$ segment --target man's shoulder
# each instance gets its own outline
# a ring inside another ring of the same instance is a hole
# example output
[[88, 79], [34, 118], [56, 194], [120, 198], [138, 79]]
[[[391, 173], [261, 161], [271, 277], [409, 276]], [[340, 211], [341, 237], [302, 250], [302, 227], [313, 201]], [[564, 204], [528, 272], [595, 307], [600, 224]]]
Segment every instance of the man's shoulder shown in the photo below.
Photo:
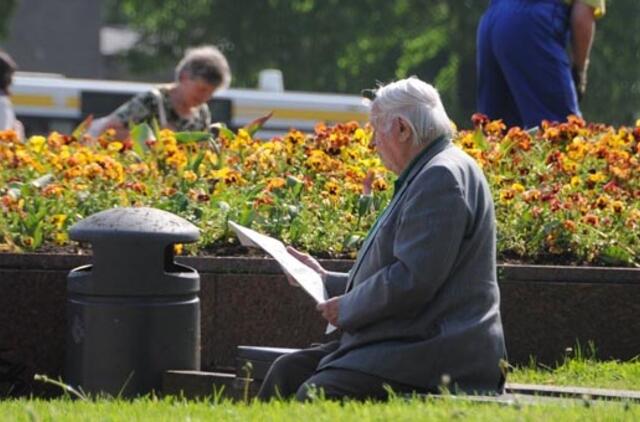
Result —
[[452, 145], [451, 147], [446, 148], [438, 154], [423, 167], [418, 177], [425, 181], [434, 182], [440, 184], [449, 184], [458, 186], [461, 192], [466, 191], [469, 186], [474, 186], [481, 185], [486, 183], [486, 179], [482, 170], [474, 159], [456, 146]]
[[475, 160], [458, 147], [454, 145], [450, 145], [438, 154], [428, 163], [426, 167], [430, 167], [434, 169], [444, 169], [440, 171], [447, 170], [456, 174], [462, 171], [467, 172], [478, 173], [482, 172]]

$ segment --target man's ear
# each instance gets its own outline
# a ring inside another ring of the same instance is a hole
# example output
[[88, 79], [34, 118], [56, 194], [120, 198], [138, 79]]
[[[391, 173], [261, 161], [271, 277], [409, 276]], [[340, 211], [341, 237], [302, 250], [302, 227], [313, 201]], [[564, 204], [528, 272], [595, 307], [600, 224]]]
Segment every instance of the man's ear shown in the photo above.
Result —
[[401, 143], [407, 141], [411, 139], [411, 130], [409, 126], [403, 118], [399, 117], [398, 118], [398, 124], [400, 139]]

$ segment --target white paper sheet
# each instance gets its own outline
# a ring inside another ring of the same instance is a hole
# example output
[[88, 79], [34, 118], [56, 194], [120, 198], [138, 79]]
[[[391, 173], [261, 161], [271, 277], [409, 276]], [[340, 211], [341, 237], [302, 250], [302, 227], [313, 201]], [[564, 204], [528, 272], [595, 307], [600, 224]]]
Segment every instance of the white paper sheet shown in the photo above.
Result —
[[260, 247], [277, 261], [316, 302], [317, 304], [327, 300], [325, 289], [322, 281], [320, 275], [287, 252], [286, 248], [283, 243], [278, 240], [262, 234], [229, 220], [229, 225], [236, 233], [241, 243], [246, 246]]

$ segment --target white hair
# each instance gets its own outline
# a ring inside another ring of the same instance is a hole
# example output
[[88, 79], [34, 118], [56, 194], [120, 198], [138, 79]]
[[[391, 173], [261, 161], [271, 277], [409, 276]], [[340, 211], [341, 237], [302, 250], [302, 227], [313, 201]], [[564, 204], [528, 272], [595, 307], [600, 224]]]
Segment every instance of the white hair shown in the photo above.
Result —
[[176, 67], [175, 72], [176, 81], [180, 80], [180, 75], [184, 72], [188, 73], [190, 79], [199, 78], [218, 88], [226, 88], [230, 85], [231, 79], [231, 73], [227, 60], [221, 51], [216, 47], [212, 45], [203, 46], [187, 49], [186, 53]]
[[371, 106], [371, 113], [383, 130], [389, 130], [393, 118], [402, 118], [411, 129], [413, 142], [418, 145], [427, 145], [443, 135], [452, 136], [452, 126], [436, 88], [414, 76], [381, 86], [375, 90], [375, 98]]

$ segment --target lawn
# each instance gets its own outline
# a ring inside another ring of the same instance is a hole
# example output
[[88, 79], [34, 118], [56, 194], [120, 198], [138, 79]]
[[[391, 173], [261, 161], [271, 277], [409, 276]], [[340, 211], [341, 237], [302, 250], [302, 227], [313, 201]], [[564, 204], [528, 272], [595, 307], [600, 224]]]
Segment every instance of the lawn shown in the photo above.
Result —
[[[71, 400], [67, 398], [53, 400], [33, 399], [20, 399], [0, 401], [0, 419], [5, 420], [30, 421], [49, 420], [240, 420], [311, 420], [315, 421], [376, 420], [485, 420], [640, 420], [640, 403], [622, 402], [591, 402], [583, 400], [548, 402], [536, 404], [526, 404], [515, 401], [510, 404], [472, 402], [463, 397], [421, 398], [396, 398], [386, 403], [360, 403], [350, 402], [342, 404], [325, 401], [303, 404], [286, 402], [262, 403], [234, 403], [213, 398], [207, 400], [191, 401], [175, 397], [156, 398], [152, 396], [131, 401], [100, 399], [92, 401]], [[625, 362], [599, 362], [582, 356], [578, 354], [552, 370], [532, 363], [528, 368], [517, 368], [510, 373], [508, 381], [517, 383], [567, 385], [589, 387], [640, 390], [640, 361]]]
[[241, 404], [224, 401], [189, 401], [170, 397], [162, 399], [146, 398], [130, 402], [102, 400], [94, 402], [82, 402], [67, 400], [21, 400], [0, 402], [0, 416], [4, 420], [29, 421], [48, 420], [158, 420], [235, 420], [239, 421], [256, 420], [264, 421], [299, 420], [317, 421], [420, 420], [447, 421], [456, 419], [488, 421], [503, 420], [560, 420], [564, 421], [601, 420], [638, 420], [640, 416], [640, 405], [616, 402], [605, 402], [591, 403], [579, 401], [568, 403], [553, 403], [530, 405], [513, 404], [509, 405], [478, 403], [452, 398], [436, 399], [394, 399], [386, 403], [360, 403], [350, 402], [343, 404], [325, 401], [304, 404], [285, 402]]

